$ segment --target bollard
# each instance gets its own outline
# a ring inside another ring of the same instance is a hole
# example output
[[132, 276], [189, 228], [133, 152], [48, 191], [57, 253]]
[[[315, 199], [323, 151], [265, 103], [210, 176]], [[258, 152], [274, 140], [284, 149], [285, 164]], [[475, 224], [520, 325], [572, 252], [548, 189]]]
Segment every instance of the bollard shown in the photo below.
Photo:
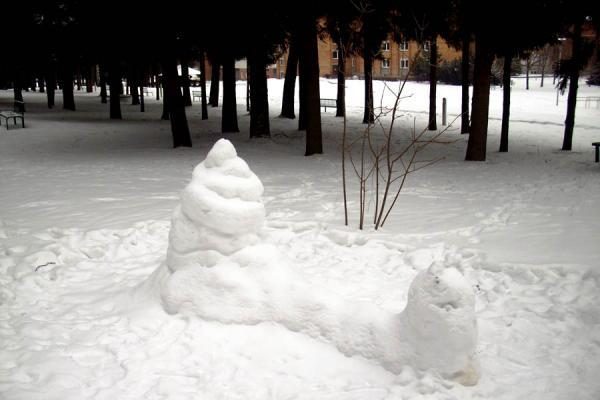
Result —
[[446, 120], [447, 112], [447, 103], [446, 98], [443, 98], [442, 109], [442, 125], [445, 126], [447, 125], [447, 118]]

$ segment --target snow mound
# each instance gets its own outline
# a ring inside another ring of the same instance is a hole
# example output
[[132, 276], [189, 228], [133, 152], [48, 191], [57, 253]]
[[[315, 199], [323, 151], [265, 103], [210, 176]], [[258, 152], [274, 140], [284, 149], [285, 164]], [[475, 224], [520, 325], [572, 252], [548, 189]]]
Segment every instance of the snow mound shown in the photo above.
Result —
[[204, 161], [195, 168], [192, 180], [182, 193], [180, 204], [173, 216], [166, 267], [159, 273], [153, 275], [158, 282], [163, 306], [170, 314], [178, 313], [220, 323], [254, 325], [265, 322], [277, 323], [291, 330], [331, 344], [347, 356], [359, 356], [375, 361], [391, 372], [400, 373], [406, 364], [421, 369], [435, 369], [443, 376], [467, 384], [475, 384], [478, 376], [473, 358], [477, 337], [473, 291], [462, 275], [455, 269], [436, 264], [421, 272], [411, 285], [407, 308], [400, 314], [390, 313], [369, 302], [341, 298], [326, 288], [308, 282], [288, 258], [276, 246], [259, 242], [265, 211], [261, 198], [263, 187], [260, 181], [237, 155], [235, 149], [229, 141], [221, 139], [213, 147]]
[[435, 263], [426, 270], [420, 272], [412, 282], [409, 290], [407, 306], [402, 314], [402, 326], [408, 341], [416, 354], [414, 360], [416, 368], [434, 368], [447, 377], [452, 377], [464, 384], [476, 384], [478, 377], [478, 366], [474, 357], [478, 333], [475, 312], [475, 297], [472, 287], [458, 270], [452, 267], [446, 268], [440, 263]]
[[221, 259], [243, 248], [258, 242], [258, 231], [264, 222], [265, 212], [261, 197], [264, 189], [259, 179], [250, 169], [244, 160], [238, 157], [235, 149], [229, 140], [220, 139], [209, 152], [205, 160], [194, 169], [192, 180], [183, 191], [181, 195], [181, 205], [176, 208], [173, 214], [167, 256], [167, 265], [172, 272], [190, 265], [200, 264], [206, 266], [212, 266]]

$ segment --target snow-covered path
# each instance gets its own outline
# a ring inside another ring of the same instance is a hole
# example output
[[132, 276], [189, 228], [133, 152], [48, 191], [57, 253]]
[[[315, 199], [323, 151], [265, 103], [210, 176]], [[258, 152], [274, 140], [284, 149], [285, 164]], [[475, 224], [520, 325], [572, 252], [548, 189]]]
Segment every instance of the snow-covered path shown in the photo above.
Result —
[[[160, 104], [150, 100], [144, 116], [124, 103], [125, 121], [112, 123], [95, 95], [77, 94], [78, 112], [46, 111], [41, 94], [25, 93], [29, 109], [26, 129], [0, 130], [0, 399], [186, 399], [201, 395], [205, 398], [392, 399], [409, 398], [596, 399], [600, 393], [597, 372], [600, 368], [600, 169], [594, 164], [591, 143], [600, 137], [598, 109], [579, 109], [573, 152], [561, 152], [563, 108], [554, 107], [555, 93], [550, 89], [527, 92], [516, 88], [514, 118], [528, 122], [513, 124], [509, 154], [497, 154], [499, 121], [491, 119], [488, 162], [464, 163], [465, 140], [453, 128], [447, 133], [456, 142], [433, 150], [446, 159], [412, 176], [387, 226], [378, 232], [356, 230], [356, 217], [348, 229], [342, 225], [339, 142], [340, 123], [331, 113], [323, 114], [326, 154], [308, 159], [302, 156], [304, 142], [293, 121], [272, 118], [273, 140], [247, 140], [248, 117], [239, 107], [241, 135], [226, 135], [265, 185], [266, 242], [278, 246], [297, 266], [307, 281], [329, 288], [331, 296], [369, 301], [392, 313], [404, 309], [408, 286], [417, 273], [438, 260], [461, 270], [476, 290], [481, 376], [478, 386], [466, 387], [408, 367], [394, 375], [369, 359], [345, 356], [326, 343], [268, 322], [248, 327], [172, 316], [163, 311], [148, 284], [142, 285], [165, 259], [170, 216], [193, 169], [220, 136], [216, 118], [201, 122], [198, 106], [188, 110], [195, 148], [170, 150], [169, 122], [159, 121]], [[360, 130], [360, 81], [350, 81], [347, 103], [358, 111], [350, 121], [351, 130]], [[406, 109], [425, 110], [426, 85], [410, 84]], [[281, 81], [270, 81], [273, 117], [277, 112]], [[492, 92], [491, 117], [498, 118], [500, 91]], [[0, 92], [1, 108], [9, 103], [11, 92]], [[440, 92], [450, 97], [458, 88], [441, 86]], [[414, 114], [421, 123], [424, 114]]]

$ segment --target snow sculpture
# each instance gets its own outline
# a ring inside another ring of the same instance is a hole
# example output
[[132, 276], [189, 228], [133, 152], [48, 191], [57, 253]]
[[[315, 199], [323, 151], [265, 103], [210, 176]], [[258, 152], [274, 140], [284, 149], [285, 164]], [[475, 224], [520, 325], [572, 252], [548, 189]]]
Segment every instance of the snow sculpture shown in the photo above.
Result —
[[276, 322], [289, 329], [329, 343], [348, 356], [358, 355], [376, 361], [391, 372], [400, 372], [405, 364], [421, 369], [433, 368], [443, 376], [469, 385], [477, 382], [477, 366], [473, 357], [477, 338], [473, 291], [463, 276], [455, 269], [436, 264], [418, 274], [411, 285], [405, 310], [399, 314], [392, 314], [370, 303], [338, 298], [325, 288], [310, 284], [292, 267], [292, 263], [275, 246], [263, 243], [259, 234], [266, 215], [262, 201], [263, 186], [229, 141], [221, 139], [213, 147], [204, 161], [194, 169], [193, 178], [181, 194], [181, 205], [176, 208], [173, 215], [166, 265], [154, 275], [159, 285], [163, 305], [168, 313], [181, 313], [223, 323], [255, 324], [267, 321]]
[[173, 215], [167, 255], [167, 265], [172, 272], [193, 265], [212, 266], [225, 257], [258, 241], [258, 231], [264, 222], [265, 212], [261, 198], [263, 191], [262, 183], [243, 160], [237, 156], [236, 150], [228, 140], [220, 139], [213, 147], [204, 161], [194, 169], [192, 180], [183, 191], [181, 197], [181, 205], [176, 208]]

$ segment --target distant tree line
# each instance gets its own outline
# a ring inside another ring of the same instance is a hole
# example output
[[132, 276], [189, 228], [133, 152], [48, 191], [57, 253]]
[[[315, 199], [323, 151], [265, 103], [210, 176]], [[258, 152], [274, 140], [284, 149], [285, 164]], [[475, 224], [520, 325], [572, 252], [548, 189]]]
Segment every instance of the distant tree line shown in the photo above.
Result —
[[[238, 132], [235, 86], [235, 61], [243, 58], [247, 60], [249, 85], [250, 137], [270, 136], [266, 67], [287, 51], [288, 57], [280, 117], [295, 118], [294, 87], [299, 79], [299, 102], [298, 129], [306, 131], [306, 156], [322, 152], [319, 82], [318, 40], [326, 35], [336, 42], [339, 52], [337, 116], [345, 116], [344, 59], [351, 55], [360, 55], [364, 61], [365, 92], [363, 123], [374, 123], [372, 61], [380, 56], [381, 42], [391, 34], [395, 40], [413, 40], [430, 45], [426, 64], [414, 66], [430, 83], [429, 130], [436, 130], [436, 84], [438, 80], [463, 84], [461, 133], [469, 133], [466, 160], [485, 161], [490, 84], [494, 59], [503, 59], [504, 106], [500, 151], [508, 151], [511, 61], [558, 42], [559, 37], [570, 37], [572, 42], [572, 60], [560, 64], [561, 87], [569, 92], [563, 149], [571, 150], [579, 74], [591, 53], [591, 46], [582, 35], [583, 24], [597, 24], [600, 19], [596, 5], [587, 0], [508, 0], [490, 9], [489, 4], [478, 0], [419, 1], [409, 2], [386, 0], [324, 0], [317, 2], [287, 2], [268, 0], [257, 2], [220, 1], [216, 2], [186, 2], [179, 0], [154, 3], [139, 0], [92, 2], [82, 0], [10, 1], [3, 5], [3, 22], [0, 26], [1, 34], [8, 46], [0, 58], [0, 84], [12, 86], [16, 100], [22, 100], [22, 90], [46, 92], [49, 109], [55, 107], [55, 89], [62, 89], [63, 109], [75, 110], [74, 86], [92, 92], [94, 86], [100, 87], [101, 101], [108, 104], [109, 118], [122, 119], [120, 101], [123, 78], [127, 79], [132, 101], [144, 111], [144, 86], [162, 85], [164, 95], [162, 118], [170, 120], [174, 147], [193, 145], [184, 108], [192, 104], [189, 94], [188, 67], [193, 60], [201, 64], [202, 119], [208, 118], [208, 105], [218, 106], [218, 80], [223, 77], [222, 132]], [[443, 64], [440, 72], [436, 43], [438, 36], [463, 53], [461, 63]], [[205, 58], [212, 65], [211, 92], [206, 94]], [[182, 79], [177, 73], [177, 64], [182, 66]], [[474, 97], [469, 99], [469, 87], [472, 83]], [[469, 70], [470, 58], [475, 68]]]

